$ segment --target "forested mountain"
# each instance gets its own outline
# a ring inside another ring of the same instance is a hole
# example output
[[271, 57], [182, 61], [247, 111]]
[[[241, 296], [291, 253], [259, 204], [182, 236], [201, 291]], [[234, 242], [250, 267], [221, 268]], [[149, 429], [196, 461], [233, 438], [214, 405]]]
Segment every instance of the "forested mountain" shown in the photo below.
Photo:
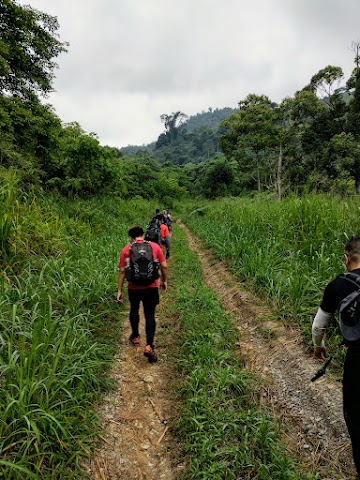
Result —
[[221, 134], [221, 124], [226, 118], [238, 110], [228, 107], [217, 109], [210, 108], [207, 112], [204, 111], [193, 116], [188, 117], [185, 113], [178, 111], [171, 114], [165, 114], [161, 115], [161, 120], [164, 124], [165, 130], [158, 138], [155, 142], [144, 146], [128, 146], [119, 150], [126, 155], [138, 157], [144, 154], [152, 156], [157, 162], [163, 165], [183, 165], [191, 163], [197, 164], [217, 157], [220, 153], [219, 139]]
[[207, 112], [203, 111], [195, 115], [189, 117], [186, 121], [186, 128], [188, 133], [192, 133], [196, 129], [206, 128], [215, 131], [217, 131], [219, 127], [223, 120], [239, 109], [235, 108], [225, 107], [220, 109], [218, 108], [212, 109], [210, 106]]
[[189, 117], [182, 111], [162, 114], [160, 120], [164, 125], [164, 130], [154, 142], [146, 146], [130, 146], [121, 150], [111, 146], [101, 146], [96, 134], [86, 134], [78, 123], [64, 124], [51, 107], [39, 99], [51, 90], [56, 64], [54, 59], [69, 46], [58, 40], [57, 32], [58, 26], [57, 19], [28, 7], [22, 7], [12, 0], [2, 0], [3, 20], [0, 24], [0, 35], [3, 44], [0, 53], [0, 179], [15, 171], [17, 180], [22, 187], [40, 187], [46, 191], [56, 190], [60, 195], [85, 196], [114, 193], [124, 198], [139, 195], [148, 198], [167, 196], [168, 201], [190, 194], [211, 197], [231, 195], [235, 196], [251, 192], [268, 192], [280, 199], [285, 192], [300, 192], [304, 189], [358, 194], [360, 187], [360, 46], [356, 41], [352, 45], [355, 66], [350, 78], [346, 80], [341, 67], [329, 65], [313, 75], [302, 89], [277, 104], [264, 94], [250, 93], [238, 102], [238, 108], [217, 108]]

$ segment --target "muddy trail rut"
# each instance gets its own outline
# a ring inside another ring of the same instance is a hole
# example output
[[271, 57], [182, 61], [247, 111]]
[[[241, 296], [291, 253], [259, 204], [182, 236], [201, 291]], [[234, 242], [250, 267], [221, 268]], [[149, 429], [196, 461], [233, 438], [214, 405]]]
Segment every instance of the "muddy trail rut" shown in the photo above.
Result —
[[[308, 465], [316, 469], [323, 480], [351, 480], [356, 478], [351, 452], [351, 447], [343, 418], [341, 384], [333, 379], [329, 375], [313, 383], [309, 381], [320, 366], [307, 352], [299, 332], [286, 327], [274, 316], [269, 307], [246, 289], [246, 285], [234, 277], [221, 261], [211, 256], [185, 226], [179, 223], [187, 235], [190, 248], [197, 253], [202, 266], [206, 283], [217, 292], [225, 310], [229, 313], [238, 332], [238, 349], [248, 368], [263, 378], [262, 402], [272, 409], [274, 417], [281, 421], [283, 438], [291, 452]], [[172, 426], [176, 418], [176, 374], [172, 360], [173, 333], [178, 327], [176, 320], [168, 316], [164, 305], [166, 296], [171, 294], [171, 260], [169, 266], [169, 290], [162, 294], [157, 314], [156, 350], [160, 361], [151, 365], [143, 355], [143, 345], [135, 348], [129, 343], [128, 308], [121, 309], [120, 314], [124, 316], [123, 340], [111, 372], [117, 387], [104, 398], [100, 411], [103, 429], [98, 438], [97, 450], [89, 465], [89, 472], [92, 480], [175, 480], [186, 466], [177, 460], [178, 441], [172, 433]], [[144, 318], [140, 323], [144, 340]]]

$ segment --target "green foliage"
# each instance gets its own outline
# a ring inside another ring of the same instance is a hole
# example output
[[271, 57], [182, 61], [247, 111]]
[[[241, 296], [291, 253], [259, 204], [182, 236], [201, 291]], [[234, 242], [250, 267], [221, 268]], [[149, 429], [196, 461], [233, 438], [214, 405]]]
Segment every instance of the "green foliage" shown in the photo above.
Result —
[[[360, 184], [360, 145], [351, 133], [342, 132], [341, 134], [335, 135], [332, 137], [327, 147], [324, 151], [325, 160], [327, 165], [327, 171], [335, 178], [347, 177], [348, 178], [353, 178], [357, 186]], [[355, 189], [350, 193], [356, 193]]]
[[[356, 234], [360, 216], [360, 201], [357, 196], [344, 199], [334, 195], [305, 195], [301, 198], [293, 196], [286, 198], [280, 203], [272, 201], [268, 198], [242, 199], [230, 199], [208, 203], [188, 204], [189, 214], [182, 217], [217, 255], [226, 260], [240, 278], [246, 278], [259, 293], [271, 299], [285, 321], [299, 325], [310, 345], [311, 323], [314, 315], [320, 303], [324, 287], [333, 278], [345, 270], [342, 261], [344, 244], [351, 235]], [[330, 342], [339, 342], [339, 330]], [[199, 211], [205, 212], [205, 215], [197, 215]], [[194, 213], [190, 214], [192, 208]]]
[[[163, 114], [160, 116], [161, 120], [164, 124], [165, 128], [165, 132], [166, 142], [164, 143], [170, 144], [177, 140], [177, 138], [181, 135], [182, 131], [181, 126], [187, 117], [187, 115], [179, 111], [176, 112], [169, 115], [167, 114]], [[164, 142], [163, 136], [161, 137], [163, 142]]]
[[244, 100], [239, 102], [240, 111], [233, 114], [221, 124], [224, 129], [224, 133], [220, 138], [220, 144], [225, 155], [229, 159], [238, 161], [240, 171], [246, 170], [256, 182], [258, 191], [262, 190], [263, 179], [267, 172], [267, 158], [270, 152], [279, 144], [276, 114], [272, 104], [268, 97], [251, 94]]
[[0, 164], [5, 167], [16, 167], [23, 183], [38, 183], [46, 177], [51, 166], [56, 160], [59, 144], [59, 136], [62, 128], [60, 120], [53, 112], [49, 105], [42, 105], [39, 100], [34, 97], [30, 100], [22, 100], [17, 97], [0, 97], [0, 116], [3, 120], [0, 124]]
[[[94, 439], [99, 427], [99, 420], [93, 409], [101, 394], [111, 387], [105, 373], [112, 360], [120, 332], [119, 306], [113, 301], [116, 287], [116, 267], [120, 249], [127, 240], [127, 230], [133, 222], [143, 224], [155, 209], [155, 205], [143, 200], [127, 201], [111, 197], [88, 201], [33, 197], [31, 199], [31, 213], [33, 217], [27, 243], [18, 244], [7, 259], [7, 276], [0, 275], [0, 368], [1, 382], [0, 401], [1, 419], [0, 426], [1, 472], [4, 478], [11, 480], [60, 478], [64, 479], [83, 478], [85, 460], [90, 458]], [[15, 232], [31, 221], [28, 197], [16, 189], [15, 180], [10, 178], [7, 185], [14, 188], [10, 191], [1, 190], [3, 201], [7, 199], [7, 212], [17, 198], [19, 217], [25, 215], [24, 222], [11, 218]], [[48, 229], [50, 234], [48, 247], [33, 234]]]
[[340, 81], [343, 77], [343, 72], [341, 67], [333, 66], [330, 65], [320, 70], [317, 74], [312, 76], [308, 89], [314, 92], [319, 91], [326, 95], [329, 100], [333, 93], [334, 84], [338, 85]]
[[[142, 197], [146, 199], [157, 198], [169, 203], [188, 194], [213, 198], [257, 190], [276, 193], [278, 200], [288, 191], [301, 191], [312, 186], [318, 190], [333, 191], [337, 189], [343, 195], [360, 188], [359, 129], [359, 91], [359, 46], [353, 45], [356, 67], [348, 83], [349, 92], [338, 86], [343, 77], [342, 68], [329, 65], [313, 75], [308, 84], [292, 98], [286, 98], [278, 106], [265, 95], [250, 94], [239, 103], [239, 109], [211, 109], [189, 118], [180, 111], [161, 115], [165, 130], [154, 143], [142, 148], [131, 146], [123, 150], [133, 157], [125, 157], [115, 148], [101, 146], [95, 133], [86, 133], [77, 122], [63, 126], [50, 105], [44, 105], [36, 96], [50, 92], [56, 56], [65, 51], [66, 44], [59, 41], [57, 36], [58, 24], [57, 19], [27, 6], [22, 7], [14, 0], [4, 0], [0, 7], [0, 166], [17, 169], [17, 180], [23, 185], [41, 187], [45, 190], [52, 190], [65, 196], [86, 197], [113, 193], [124, 198]], [[320, 100], [316, 95], [321, 93], [326, 95]]]
[[189, 116], [186, 122], [186, 127], [189, 134], [202, 129], [209, 130], [217, 132], [223, 120], [229, 116], [237, 110], [236, 108], [224, 107], [226, 108], [214, 108], [209, 107], [208, 111], [202, 111], [202, 112], [192, 116]]
[[219, 152], [219, 129], [221, 121], [228, 115], [236, 110], [231, 108], [213, 109], [209, 108], [209, 112], [203, 112], [194, 116], [188, 117], [181, 112], [176, 112], [169, 115], [165, 114], [161, 116], [162, 120], [165, 124], [165, 132], [158, 137], [157, 141], [144, 147], [130, 146], [122, 148], [121, 151], [130, 156], [145, 156], [151, 153], [160, 164], [183, 165], [190, 163], [198, 163], [202, 161], [206, 161], [217, 156]]
[[222, 480], [227, 479], [294, 479], [317, 478], [299, 467], [285, 450], [279, 434], [279, 426], [273, 423], [265, 410], [259, 409], [259, 382], [239, 362], [235, 345], [237, 335], [229, 318], [222, 308], [219, 301], [210, 288], [205, 285], [201, 267], [195, 254], [189, 251], [184, 232], [175, 228], [176, 241], [173, 275], [174, 284], [176, 288], [176, 303], [173, 308], [175, 314], [180, 316], [181, 329], [179, 366], [180, 370], [177, 383], [177, 388], [181, 396], [180, 412], [176, 428], [177, 434], [181, 440], [182, 452], [188, 459], [188, 468], [182, 473], [181, 478]]
[[17, 179], [11, 170], [7, 171], [0, 170], [0, 201], [1, 205], [0, 214], [0, 259], [2, 263], [4, 258], [8, 256], [10, 252], [10, 240], [14, 226], [14, 218], [17, 205], [16, 194]]
[[56, 18], [36, 10], [28, 6], [21, 6], [14, 0], [2, 0], [0, 7], [0, 94], [8, 93], [25, 97], [39, 92], [45, 94], [52, 90], [53, 71], [56, 65], [53, 59], [65, 50], [65, 44], [59, 41], [56, 34], [59, 26]]
[[9, 275], [19, 272], [21, 262], [26, 260], [30, 255], [61, 255], [65, 249], [65, 241], [76, 241], [78, 236], [86, 236], [90, 233], [85, 225], [67, 218], [60, 220], [61, 212], [57, 206], [57, 201], [50, 196], [44, 197], [40, 190], [30, 189], [24, 190], [18, 188], [19, 178], [11, 169], [2, 169], [0, 173], [0, 196], [2, 207], [0, 211], [0, 266], [6, 270]]
[[118, 187], [117, 183], [121, 183], [120, 169], [115, 169], [109, 156], [109, 151], [102, 148], [94, 134], [86, 134], [81, 128], [77, 122], [66, 125], [60, 135], [59, 155], [57, 161], [48, 167], [48, 179], [47, 186], [56, 187], [64, 193], [74, 195], [92, 195], [100, 192], [104, 193], [115, 187]]
[[147, 199], [157, 198], [164, 203], [168, 203], [170, 199], [183, 197], [186, 193], [185, 189], [179, 185], [178, 178], [178, 172], [174, 167], [168, 166], [160, 166], [155, 160], [150, 157], [126, 157], [120, 160], [120, 166], [123, 176], [125, 188], [124, 197], [131, 198], [138, 196]]
[[354, 91], [353, 96], [349, 105], [349, 111], [347, 117], [347, 123], [348, 129], [355, 137], [359, 142], [360, 138], [360, 70], [358, 66], [353, 74], [354, 78], [353, 83], [353, 87]]
[[236, 176], [236, 165], [232, 164], [224, 159], [211, 162], [212, 164], [207, 169], [204, 177], [201, 182], [203, 195], [208, 198], [213, 198], [231, 195], [234, 191]]

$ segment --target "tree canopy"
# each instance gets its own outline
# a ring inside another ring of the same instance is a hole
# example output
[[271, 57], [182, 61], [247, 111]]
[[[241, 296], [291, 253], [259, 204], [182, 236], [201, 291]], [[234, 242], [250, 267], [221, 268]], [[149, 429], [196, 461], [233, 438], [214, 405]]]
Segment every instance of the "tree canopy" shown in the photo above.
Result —
[[140, 195], [146, 198], [166, 198], [167, 204], [187, 194], [200, 195], [212, 198], [223, 195], [238, 195], [249, 191], [270, 192], [279, 198], [288, 191], [314, 188], [324, 190], [340, 189], [345, 193], [360, 193], [360, 46], [355, 41], [352, 45], [355, 65], [351, 76], [343, 86], [344, 75], [340, 66], [328, 65], [313, 75], [302, 89], [277, 104], [264, 94], [251, 93], [238, 101], [238, 108], [209, 109], [190, 118], [180, 110], [162, 114], [159, 120], [164, 124], [164, 131], [150, 145], [119, 150], [113, 147], [101, 146], [96, 134], [85, 132], [78, 123], [64, 124], [51, 107], [39, 99], [51, 92], [57, 57], [66, 50], [67, 44], [59, 40], [57, 18], [38, 11], [29, 6], [20, 6], [17, 0], [3, 0], [0, 4], [0, 169], [13, 169], [17, 171], [20, 186], [37, 185], [45, 189], [55, 189], [63, 195], [89, 196], [113, 192], [124, 197]]
[[62, 43], [58, 38], [57, 33], [59, 26], [57, 18], [36, 10], [29, 6], [20, 6], [15, 0], [2, 0], [0, 4], [0, 93], [17, 95], [23, 97], [27, 97], [31, 94], [48, 94], [52, 89], [53, 72], [57, 65], [54, 60], [61, 52], [66, 51], [66, 43]]

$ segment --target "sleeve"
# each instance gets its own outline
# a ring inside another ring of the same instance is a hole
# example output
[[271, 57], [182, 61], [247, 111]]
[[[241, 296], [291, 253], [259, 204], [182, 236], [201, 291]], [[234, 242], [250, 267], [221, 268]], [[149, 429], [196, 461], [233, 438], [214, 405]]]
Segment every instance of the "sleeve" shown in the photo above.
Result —
[[337, 278], [331, 282], [326, 286], [323, 297], [320, 307], [323, 311], [331, 314], [335, 313], [338, 307], [339, 301], [339, 288], [338, 280]]
[[161, 248], [158, 244], [153, 244], [153, 245], [155, 249], [155, 254], [154, 256], [155, 260], [158, 260], [160, 264], [161, 263], [165, 261], [165, 257], [163, 252]]
[[324, 337], [327, 329], [330, 323], [333, 314], [325, 312], [320, 307], [317, 312], [313, 321], [312, 328], [312, 339], [315, 346], [324, 346]]
[[126, 264], [126, 258], [129, 257], [129, 249], [127, 245], [126, 247], [124, 247], [120, 254], [120, 256], [118, 265], [119, 269], [121, 267], [125, 268]]

